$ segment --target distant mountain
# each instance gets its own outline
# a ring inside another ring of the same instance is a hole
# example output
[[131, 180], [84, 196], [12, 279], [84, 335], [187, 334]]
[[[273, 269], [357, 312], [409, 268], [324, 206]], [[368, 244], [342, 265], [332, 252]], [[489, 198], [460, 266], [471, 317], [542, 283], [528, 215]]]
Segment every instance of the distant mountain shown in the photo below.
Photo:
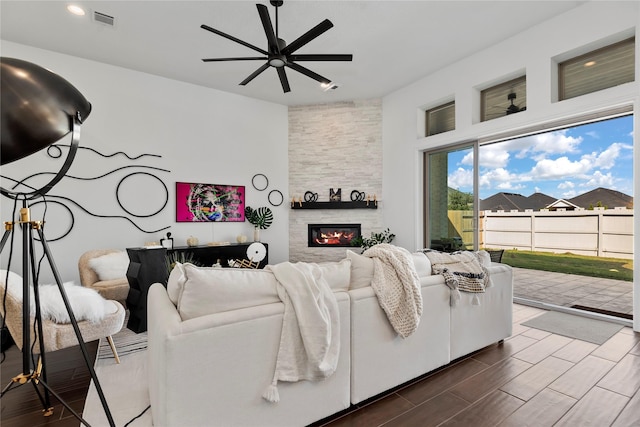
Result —
[[[538, 211], [545, 208], [559, 200], [543, 193], [534, 193], [527, 197], [517, 193], [512, 193], [500, 192], [480, 201], [480, 210], [492, 211], [503, 210], [507, 212], [513, 210], [524, 211], [527, 209]], [[566, 201], [581, 208], [588, 209], [598, 206], [602, 206], [611, 209], [618, 207], [622, 207], [633, 208], [633, 197], [618, 191], [604, 188], [598, 188], [570, 199], [566, 199]]]

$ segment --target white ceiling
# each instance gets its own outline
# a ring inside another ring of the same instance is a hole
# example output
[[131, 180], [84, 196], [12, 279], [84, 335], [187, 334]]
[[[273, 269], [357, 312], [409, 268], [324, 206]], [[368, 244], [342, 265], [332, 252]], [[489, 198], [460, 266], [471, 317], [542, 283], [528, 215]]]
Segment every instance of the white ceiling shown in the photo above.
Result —
[[[0, 35], [2, 39], [72, 55], [285, 105], [299, 105], [381, 97], [407, 85], [443, 67], [579, 5], [582, 1], [346, 1], [296, 0], [286, 1], [279, 11], [279, 36], [289, 43], [328, 17], [335, 26], [296, 52], [300, 54], [317, 53], [353, 53], [353, 62], [307, 62], [303, 65], [339, 84], [338, 89], [323, 92], [316, 81], [287, 68], [291, 92], [283, 93], [276, 71], [270, 68], [245, 86], [237, 85], [263, 63], [258, 61], [203, 63], [200, 58], [216, 57], [261, 56], [256, 51], [199, 28], [205, 24], [266, 50], [266, 39], [254, 1], [76, 1], [90, 12], [83, 17], [72, 16], [65, 8], [69, 1], [2, 1], [0, 5]], [[93, 20], [93, 10], [115, 17], [115, 26], [109, 27]], [[274, 8], [265, 0], [259, 2], [268, 5], [275, 28]]]

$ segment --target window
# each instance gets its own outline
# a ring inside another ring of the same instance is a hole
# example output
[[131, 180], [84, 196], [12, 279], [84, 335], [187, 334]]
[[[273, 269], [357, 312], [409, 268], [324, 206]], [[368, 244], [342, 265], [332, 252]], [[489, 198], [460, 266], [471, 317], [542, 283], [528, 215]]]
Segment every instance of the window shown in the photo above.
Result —
[[494, 119], [526, 110], [526, 75], [492, 87], [481, 91], [481, 121], [485, 121]]
[[634, 81], [635, 67], [635, 38], [631, 38], [568, 60], [558, 64], [559, 86], [559, 99], [563, 100]]
[[426, 137], [455, 129], [455, 102], [451, 102], [431, 109], [426, 111]]

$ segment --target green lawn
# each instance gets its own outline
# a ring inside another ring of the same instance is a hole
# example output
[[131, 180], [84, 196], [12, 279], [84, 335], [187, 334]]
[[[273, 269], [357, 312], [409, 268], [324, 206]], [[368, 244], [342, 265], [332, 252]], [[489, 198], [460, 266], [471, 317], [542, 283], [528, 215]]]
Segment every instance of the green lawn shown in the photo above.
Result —
[[502, 258], [502, 262], [511, 266], [530, 269], [565, 273], [622, 280], [629, 281], [633, 281], [633, 261], [624, 259], [606, 258], [576, 255], [568, 253], [558, 254], [543, 252], [537, 252], [514, 250], [506, 250]]

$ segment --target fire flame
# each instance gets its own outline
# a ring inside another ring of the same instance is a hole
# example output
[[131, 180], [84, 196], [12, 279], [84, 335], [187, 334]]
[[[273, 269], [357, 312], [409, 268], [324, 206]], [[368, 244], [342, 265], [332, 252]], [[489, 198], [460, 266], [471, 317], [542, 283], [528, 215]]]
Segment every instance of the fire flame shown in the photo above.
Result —
[[315, 243], [322, 245], [338, 245], [350, 242], [355, 236], [356, 232], [350, 232], [334, 231], [329, 233], [320, 233], [320, 237], [315, 239]]

